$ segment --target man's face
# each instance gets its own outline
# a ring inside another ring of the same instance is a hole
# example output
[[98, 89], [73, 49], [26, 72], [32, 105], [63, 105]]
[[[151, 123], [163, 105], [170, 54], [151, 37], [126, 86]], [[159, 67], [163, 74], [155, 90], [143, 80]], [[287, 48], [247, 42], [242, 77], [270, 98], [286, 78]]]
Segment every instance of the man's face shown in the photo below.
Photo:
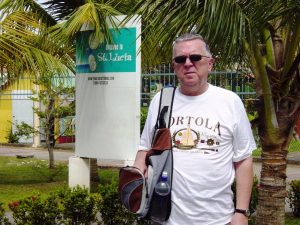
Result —
[[174, 70], [181, 85], [181, 88], [187, 88], [200, 89], [199, 91], [206, 85], [207, 81], [208, 74], [212, 69], [213, 63], [213, 59], [210, 57], [202, 57], [200, 61], [192, 61], [187, 57], [184, 63], [176, 63], [174, 60], [175, 57], [180, 56], [200, 55], [205, 56], [209, 56], [207, 52], [205, 47], [205, 43], [200, 40], [196, 39], [194, 40], [189, 40], [176, 43], [174, 47], [173, 54], [173, 64]]

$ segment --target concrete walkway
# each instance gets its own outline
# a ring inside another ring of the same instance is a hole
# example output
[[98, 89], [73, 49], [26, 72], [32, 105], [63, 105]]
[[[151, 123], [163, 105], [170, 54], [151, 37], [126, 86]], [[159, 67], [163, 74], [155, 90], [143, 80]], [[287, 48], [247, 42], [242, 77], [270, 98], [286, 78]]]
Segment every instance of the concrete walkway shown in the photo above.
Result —
[[[48, 152], [46, 148], [35, 148], [24, 145], [25, 146], [8, 145], [0, 144], [0, 156], [27, 157], [32, 157], [38, 159], [48, 160], [49, 156]], [[74, 144], [59, 144], [54, 150], [54, 160], [57, 161], [68, 161], [70, 157], [75, 156]], [[124, 166], [124, 162], [121, 160], [113, 160], [97, 159], [99, 167], [120, 167]]]

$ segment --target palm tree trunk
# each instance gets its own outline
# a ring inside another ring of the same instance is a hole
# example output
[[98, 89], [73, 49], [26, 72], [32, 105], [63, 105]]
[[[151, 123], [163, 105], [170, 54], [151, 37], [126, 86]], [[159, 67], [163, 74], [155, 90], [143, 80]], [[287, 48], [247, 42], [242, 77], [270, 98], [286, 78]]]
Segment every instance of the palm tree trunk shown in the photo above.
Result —
[[286, 158], [287, 152], [279, 146], [273, 146], [272, 151], [268, 151], [269, 149], [267, 146], [263, 147], [262, 160], [262, 165], [260, 185], [258, 187], [258, 202], [256, 220], [256, 225], [284, 225], [285, 217], [285, 208], [286, 186]]
[[[289, 144], [292, 138], [293, 126], [299, 117], [295, 115], [291, 115], [289, 105], [292, 105], [288, 97], [278, 102], [275, 115], [267, 115], [275, 117], [278, 122], [278, 129], [276, 133], [269, 129], [267, 127], [264, 123], [260, 122], [258, 129], [262, 148], [262, 166], [260, 182], [258, 189], [258, 202], [256, 220], [257, 225], [285, 225], [285, 199], [287, 194], [286, 189], [286, 181], [287, 157]], [[259, 107], [258, 111], [261, 121], [265, 116], [264, 115], [263, 107]]]

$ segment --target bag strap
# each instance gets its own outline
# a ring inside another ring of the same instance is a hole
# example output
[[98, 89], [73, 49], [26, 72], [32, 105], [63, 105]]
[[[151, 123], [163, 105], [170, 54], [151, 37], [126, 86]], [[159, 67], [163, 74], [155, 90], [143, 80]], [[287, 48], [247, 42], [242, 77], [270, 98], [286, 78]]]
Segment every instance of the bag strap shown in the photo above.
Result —
[[155, 129], [166, 128], [170, 128], [170, 124], [171, 120], [173, 103], [176, 87], [166, 87], [161, 90], [161, 91], [159, 107], [157, 119], [155, 127]]

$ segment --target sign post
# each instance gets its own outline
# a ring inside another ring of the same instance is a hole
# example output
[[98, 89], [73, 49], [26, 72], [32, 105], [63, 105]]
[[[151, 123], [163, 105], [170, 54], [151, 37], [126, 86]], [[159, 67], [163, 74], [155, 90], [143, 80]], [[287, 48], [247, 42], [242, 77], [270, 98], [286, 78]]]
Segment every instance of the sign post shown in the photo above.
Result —
[[[102, 38], [97, 38], [93, 30], [88, 28], [80, 32], [77, 43], [76, 50], [76, 119], [75, 123], [76, 131], [75, 156], [83, 158], [98, 158], [106, 160], [123, 160], [124, 164], [133, 161], [139, 144], [140, 126], [140, 88], [141, 66], [141, 56], [139, 52], [141, 43], [140, 35], [141, 29], [140, 19], [136, 16], [123, 26], [117, 29], [112, 27], [109, 29], [112, 39], [112, 43], [108, 43]], [[121, 16], [114, 18], [117, 25], [123, 20], [126, 16]]]

